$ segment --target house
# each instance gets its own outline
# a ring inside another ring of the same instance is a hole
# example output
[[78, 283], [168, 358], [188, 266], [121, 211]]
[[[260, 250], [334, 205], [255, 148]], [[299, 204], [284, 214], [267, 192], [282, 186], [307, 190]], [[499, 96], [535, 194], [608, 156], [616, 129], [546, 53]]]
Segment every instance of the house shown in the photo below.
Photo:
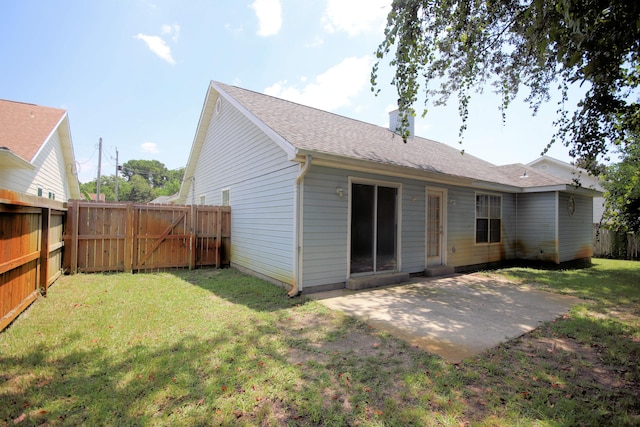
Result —
[[[554, 158], [544, 155], [526, 165], [532, 167], [540, 171], [577, 183], [585, 188], [594, 189], [602, 193], [605, 191], [601, 184], [600, 180], [596, 177], [590, 174], [587, 170]], [[593, 197], [593, 224], [600, 224], [605, 210], [605, 202], [604, 198], [600, 196]]]
[[441, 143], [411, 135], [406, 143], [395, 133], [398, 111], [390, 113], [391, 128], [381, 127], [226, 84], [210, 82], [179, 194], [180, 203], [231, 205], [231, 266], [291, 288], [290, 295], [345, 287], [355, 289], [406, 280], [412, 274], [433, 275], [468, 271], [520, 261], [561, 265], [589, 262], [592, 255], [592, 190], [574, 186], [571, 182], [520, 164], [500, 167]]
[[69, 199], [80, 199], [80, 193], [76, 170], [68, 116], [65, 110], [5, 100], [0, 100], [0, 188], [65, 202]]

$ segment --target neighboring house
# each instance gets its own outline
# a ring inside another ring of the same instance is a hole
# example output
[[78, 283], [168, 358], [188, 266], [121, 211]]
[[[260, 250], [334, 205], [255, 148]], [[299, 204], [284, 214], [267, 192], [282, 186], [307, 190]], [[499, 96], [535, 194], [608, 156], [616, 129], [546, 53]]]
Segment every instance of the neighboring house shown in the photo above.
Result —
[[[543, 156], [527, 164], [529, 166], [546, 173], [574, 182], [583, 187], [596, 190], [602, 193], [605, 191], [598, 178], [590, 174], [587, 170], [554, 158], [547, 156]], [[598, 224], [601, 222], [605, 208], [605, 201], [603, 197], [599, 196], [593, 198], [593, 223]]]
[[174, 203], [178, 199], [179, 195], [177, 192], [176, 194], [165, 196], [160, 196], [156, 198], [149, 202], [151, 204], [170, 204]]
[[68, 116], [65, 110], [5, 100], [0, 100], [0, 188], [11, 190], [20, 193], [43, 197], [65, 202], [69, 199], [80, 199], [80, 193], [71, 138]]
[[[589, 262], [592, 255], [592, 191], [520, 164], [499, 167], [444, 144], [413, 136], [407, 142], [389, 129], [218, 82], [210, 82], [179, 195], [180, 203], [231, 205], [231, 265], [292, 289], [291, 294], [347, 287], [353, 289], [407, 279], [411, 273], [432, 275], [475, 270], [521, 260], [554, 265]], [[391, 123], [396, 123], [397, 112], [392, 112]]]

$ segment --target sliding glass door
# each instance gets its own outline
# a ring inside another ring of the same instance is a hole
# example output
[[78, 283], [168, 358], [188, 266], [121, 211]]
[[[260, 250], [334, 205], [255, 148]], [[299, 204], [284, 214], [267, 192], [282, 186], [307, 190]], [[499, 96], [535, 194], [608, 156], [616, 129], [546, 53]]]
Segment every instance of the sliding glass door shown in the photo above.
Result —
[[363, 184], [353, 183], [351, 190], [351, 263], [350, 270], [351, 274], [368, 273], [373, 273], [396, 270], [398, 266], [397, 259], [397, 202], [398, 188], [372, 184]]

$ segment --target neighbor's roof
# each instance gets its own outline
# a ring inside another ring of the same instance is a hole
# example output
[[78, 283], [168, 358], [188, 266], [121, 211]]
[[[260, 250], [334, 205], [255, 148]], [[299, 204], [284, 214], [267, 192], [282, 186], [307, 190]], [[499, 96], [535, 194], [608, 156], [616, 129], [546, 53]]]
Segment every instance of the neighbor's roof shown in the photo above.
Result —
[[295, 148], [297, 152], [322, 153], [343, 158], [363, 160], [375, 163], [410, 168], [415, 170], [502, 184], [522, 188], [549, 186], [569, 184], [566, 180], [536, 170], [521, 164], [498, 166], [445, 144], [419, 137], [410, 138], [406, 143], [397, 135], [387, 128], [356, 120], [260, 93], [217, 82], [212, 82], [213, 86], [224, 92], [244, 107], [257, 118]]
[[65, 167], [65, 177], [69, 185], [69, 197], [76, 199], [80, 197], [79, 184], [76, 173], [75, 160], [71, 138], [68, 116], [65, 110], [6, 100], [0, 100], [0, 161], [3, 165], [20, 169], [34, 168], [33, 162], [44, 145], [49, 141], [51, 136], [57, 131], [59, 136]]
[[65, 115], [65, 110], [6, 100], [0, 100], [0, 147], [5, 147], [26, 161], [31, 162], [40, 148], [48, 139]]

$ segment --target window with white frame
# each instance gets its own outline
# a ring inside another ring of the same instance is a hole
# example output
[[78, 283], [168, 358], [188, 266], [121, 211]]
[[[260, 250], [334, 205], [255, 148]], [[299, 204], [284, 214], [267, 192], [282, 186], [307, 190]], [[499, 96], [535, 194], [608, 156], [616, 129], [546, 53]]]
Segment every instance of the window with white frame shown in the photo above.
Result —
[[501, 203], [502, 199], [500, 195], [484, 194], [476, 194], [476, 243], [497, 243], [501, 241]]
[[222, 201], [222, 206], [230, 206], [230, 189], [225, 189], [221, 191], [223, 192], [222, 193], [221, 197]]
[[205, 205], [206, 203], [206, 195], [200, 195], [199, 200], [199, 205]]

